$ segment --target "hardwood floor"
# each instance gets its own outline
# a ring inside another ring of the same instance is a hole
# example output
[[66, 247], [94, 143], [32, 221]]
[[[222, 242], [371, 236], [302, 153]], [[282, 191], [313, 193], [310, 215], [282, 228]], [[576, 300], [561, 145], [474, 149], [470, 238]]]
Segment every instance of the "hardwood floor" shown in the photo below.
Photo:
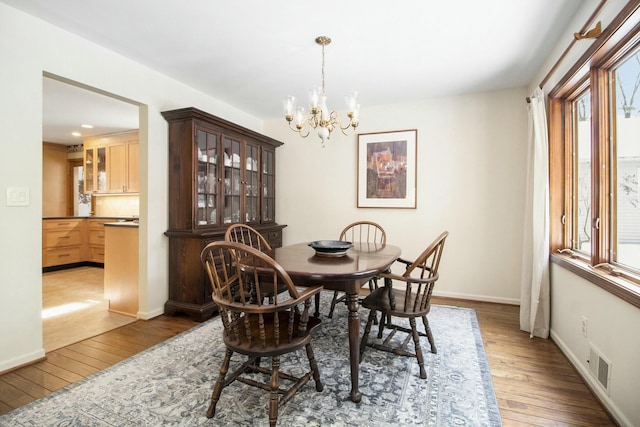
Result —
[[431, 302], [438, 304], [468, 307], [476, 310], [500, 411], [504, 426], [615, 426], [616, 424], [553, 341], [536, 338], [529, 338], [529, 334], [519, 329], [519, 306], [508, 305], [434, 297]]
[[[519, 330], [518, 307], [498, 304], [439, 298], [434, 298], [433, 303], [469, 307], [476, 310], [491, 371], [496, 394], [504, 426], [616, 426], [614, 422], [584, 383], [565, 357], [551, 340], [530, 339], [528, 334]], [[5, 413], [107, 367], [186, 330], [197, 324], [183, 317], [160, 316], [148, 321], [139, 321], [49, 353], [46, 360], [0, 376], [0, 414]]]

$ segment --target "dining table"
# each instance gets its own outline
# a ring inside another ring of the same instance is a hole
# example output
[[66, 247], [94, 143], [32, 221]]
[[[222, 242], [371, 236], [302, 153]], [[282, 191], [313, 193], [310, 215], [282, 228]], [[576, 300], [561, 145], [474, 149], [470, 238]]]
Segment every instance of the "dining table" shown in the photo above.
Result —
[[268, 252], [275, 260], [289, 275], [296, 286], [305, 287], [322, 284], [325, 290], [340, 291], [345, 292], [348, 311], [347, 325], [348, 329], [351, 378], [351, 388], [350, 397], [353, 402], [359, 403], [362, 397], [359, 387], [360, 342], [359, 293], [361, 286], [372, 278], [387, 270], [391, 265], [401, 254], [401, 249], [396, 246], [378, 243], [356, 242], [343, 254], [339, 256], [317, 252], [305, 242], [275, 248]]

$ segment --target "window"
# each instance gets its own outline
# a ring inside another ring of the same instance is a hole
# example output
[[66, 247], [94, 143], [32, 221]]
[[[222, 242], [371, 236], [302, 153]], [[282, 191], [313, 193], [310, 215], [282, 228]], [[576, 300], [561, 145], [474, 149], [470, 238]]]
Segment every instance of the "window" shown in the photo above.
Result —
[[592, 204], [591, 197], [591, 126], [591, 103], [590, 92], [588, 91], [572, 103], [574, 130], [572, 161], [575, 179], [573, 180], [574, 188], [574, 199], [572, 203], [572, 210], [576, 216], [575, 221], [571, 221], [573, 225], [572, 236], [572, 248], [588, 255], [591, 244], [591, 208]]
[[611, 28], [617, 30], [608, 35], [608, 39], [598, 40], [572, 69], [573, 73], [550, 94], [549, 104], [551, 185], [551, 250], [571, 254], [560, 263], [584, 267], [581, 275], [595, 282], [606, 276], [606, 281], [629, 291], [634, 304], [640, 306], [640, 189], [639, 185], [640, 163], [640, 10], [634, 10], [612, 22]]
[[614, 137], [612, 179], [614, 191], [612, 208], [613, 228], [612, 252], [611, 257], [613, 262], [640, 270], [640, 201], [638, 189], [638, 173], [640, 166], [640, 52], [636, 51], [611, 72], [611, 78], [615, 88], [612, 99], [615, 110], [613, 133]]

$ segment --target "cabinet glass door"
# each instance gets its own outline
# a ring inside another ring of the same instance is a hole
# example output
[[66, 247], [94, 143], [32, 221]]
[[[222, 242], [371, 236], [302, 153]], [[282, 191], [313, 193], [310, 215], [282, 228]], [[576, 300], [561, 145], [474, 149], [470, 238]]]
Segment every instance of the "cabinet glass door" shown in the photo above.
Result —
[[85, 150], [85, 158], [84, 162], [85, 166], [85, 192], [89, 193], [96, 192], [107, 192], [107, 180], [106, 157], [106, 147], [102, 146], [103, 147], [93, 147]]
[[263, 149], [262, 154], [262, 204], [263, 202], [262, 211], [262, 221], [266, 223], [271, 222], [275, 222], [275, 152], [269, 150]]
[[84, 187], [86, 193], [92, 193], [95, 189], [94, 183], [95, 181], [95, 168], [94, 149], [85, 149], [85, 159], [84, 163], [85, 167], [85, 172]]
[[242, 178], [241, 173], [244, 166], [242, 163], [241, 142], [228, 137], [224, 137], [224, 222], [225, 224], [242, 222], [240, 220], [242, 215], [241, 196], [243, 194], [241, 190]]
[[215, 225], [219, 224], [217, 191], [219, 174], [218, 167], [218, 149], [217, 145], [218, 141], [217, 135], [201, 129], [197, 129], [196, 141], [197, 147], [197, 164], [198, 168], [197, 175], [197, 224], [200, 226]]
[[106, 146], [94, 148], [95, 152], [95, 156], [97, 164], [96, 166], [97, 174], [96, 191], [101, 192], [107, 192], [107, 173]]
[[245, 149], [246, 153], [245, 168], [245, 217], [247, 223], [256, 223], [260, 221], [259, 212], [260, 191], [259, 172], [259, 147], [251, 144], [247, 144]]

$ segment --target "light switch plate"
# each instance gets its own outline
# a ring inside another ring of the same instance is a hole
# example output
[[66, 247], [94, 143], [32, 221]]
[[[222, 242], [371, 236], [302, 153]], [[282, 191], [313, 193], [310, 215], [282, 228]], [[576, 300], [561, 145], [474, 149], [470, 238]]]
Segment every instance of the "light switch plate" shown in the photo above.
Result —
[[25, 187], [7, 187], [6, 192], [6, 206], [29, 206], [29, 189]]

